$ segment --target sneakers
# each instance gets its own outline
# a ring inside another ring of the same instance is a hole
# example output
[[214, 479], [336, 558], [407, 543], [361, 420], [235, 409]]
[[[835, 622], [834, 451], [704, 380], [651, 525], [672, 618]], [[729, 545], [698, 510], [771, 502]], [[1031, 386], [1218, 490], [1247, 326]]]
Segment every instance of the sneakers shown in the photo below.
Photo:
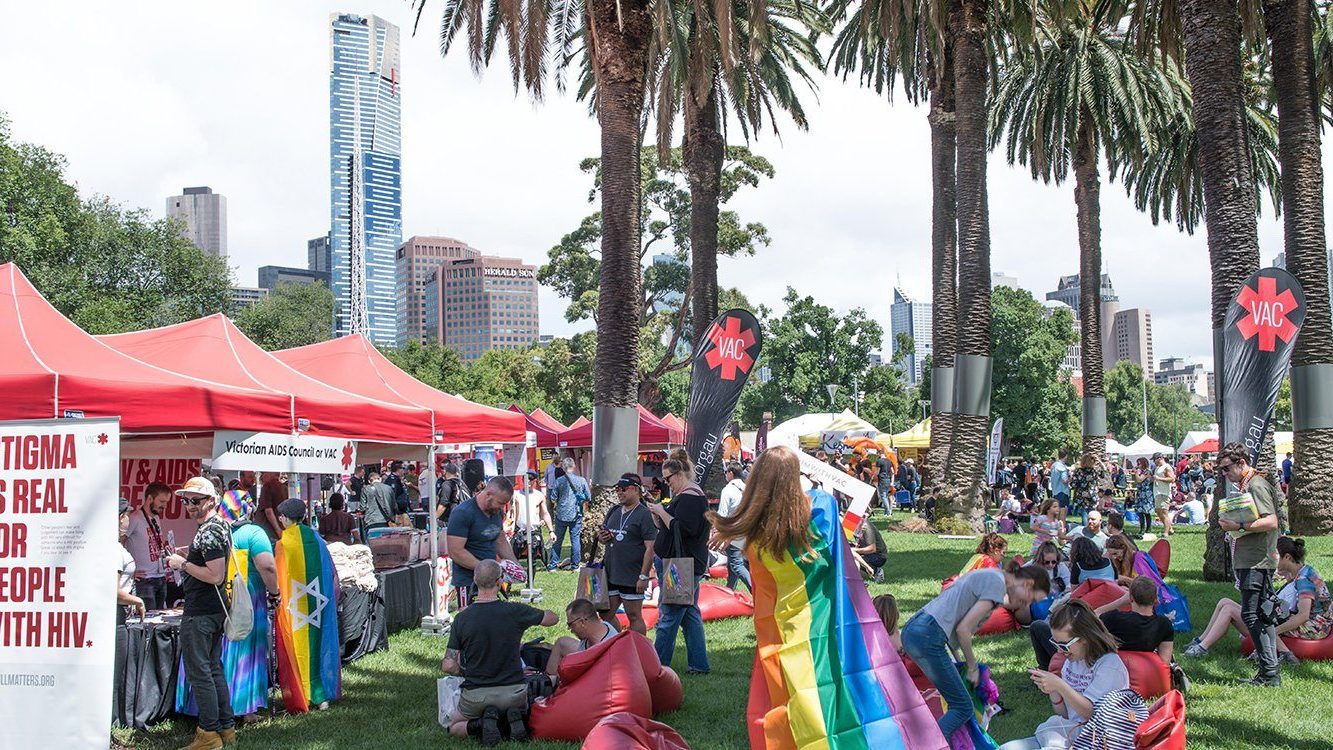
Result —
[[1185, 656], [1196, 657], [1206, 656], [1209, 651], [1207, 647], [1203, 646], [1199, 639], [1195, 638], [1185, 648], [1184, 652]]
[[875, 570], [873, 581], [878, 584], [883, 584], [885, 580], [884, 572], [882, 568]]
[[525, 742], [528, 738], [528, 734], [526, 725], [524, 721], [523, 712], [516, 708], [511, 708], [506, 711], [505, 717], [507, 725], [509, 740], [517, 742]]
[[1300, 658], [1290, 651], [1283, 651], [1278, 653], [1278, 660], [1280, 664], [1286, 664], [1292, 666], [1298, 666], [1302, 663]]
[[1238, 680], [1239, 684], [1246, 686], [1275, 688], [1281, 686], [1281, 682], [1280, 677], [1274, 677], [1268, 678], [1256, 675], [1255, 677]]
[[1246, 659], [1253, 662], [1259, 662], [1259, 654], [1257, 650], [1253, 650], [1250, 654], [1246, 656]]
[[480, 736], [481, 744], [486, 747], [492, 747], [498, 745], [502, 738], [499, 726], [499, 714], [498, 709], [492, 706], [485, 708], [481, 719]]

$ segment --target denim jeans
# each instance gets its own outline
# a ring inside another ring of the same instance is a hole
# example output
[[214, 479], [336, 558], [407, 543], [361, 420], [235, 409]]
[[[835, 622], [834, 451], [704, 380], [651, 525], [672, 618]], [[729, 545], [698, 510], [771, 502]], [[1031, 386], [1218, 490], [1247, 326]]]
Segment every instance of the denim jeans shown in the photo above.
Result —
[[918, 612], [902, 630], [902, 640], [904, 648], [939, 692], [949, 707], [938, 722], [941, 731], [946, 740], [952, 737], [954, 731], [965, 724], [973, 715], [972, 693], [956, 666], [948, 645], [947, 636], [932, 616]]
[[877, 492], [880, 504], [886, 513], [892, 512], [894, 505], [894, 490], [892, 484], [880, 483], [877, 487]]
[[180, 628], [180, 644], [186, 679], [193, 690], [198, 709], [198, 725], [201, 730], [213, 732], [233, 728], [235, 724], [228, 685], [222, 664], [221, 653], [225, 614], [213, 614], [184, 616]]
[[753, 591], [748, 562], [742, 549], [732, 545], [728, 545], [726, 551], [728, 576], [727, 581], [727, 587], [735, 590], [738, 581], [744, 583], [749, 591]]
[[1241, 618], [1249, 632], [1258, 654], [1259, 665], [1258, 676], [1264, 679], [1276, 679], [1279, 675], [1276, 647], [1277, 638], [1274, 625], [1261, 615], [1260, 606], [1271, 594], [1273, 571], [1264, 569], [1243, 569], [1236, 572], [1240, 587], [1241, 599]]
[[166, 579], [162, 577], [146, 578], [136, 580], [134, 586], [135, 592], [144, 602], [146, 610], [159, 610], [166, 609]]
[[656, 625], [655, 640], [655, 649], [661, 663], [665, 666], [671, 665], [678, 631], [683, 627], [687, 653], [688, 669], [705, 673], [711, 671], [709, 666], [705, 635], [701, 613], [697, 605], [699, 585], [707, 576], [696, 576], [695, 603], [690, 606], [659, 604], [659, 618]]
[[581, 533], [583, 522], [583, 517], [580, 513], [573, 521], [567, 522], [554, 519], [554, 526], [556, 538], [552, 548], [552, 554], [548, 567], [553, 568], [562, 561], [562, 551], [564, 539], [566, 532], [571, 532], [571, 567], [577, 567], [581, 562]]

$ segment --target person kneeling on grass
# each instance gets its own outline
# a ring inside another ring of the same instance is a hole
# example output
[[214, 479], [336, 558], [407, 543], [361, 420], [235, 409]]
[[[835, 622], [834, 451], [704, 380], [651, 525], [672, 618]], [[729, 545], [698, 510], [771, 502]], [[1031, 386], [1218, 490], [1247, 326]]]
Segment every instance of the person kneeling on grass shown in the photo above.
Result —
[[559, 664], [568, 655], [587, 650], [617, 634], [616, 629], [599, 617], [596, 609], [590, 600], [580, 598], [572, 601], [566, 608], [566, 624], [569, 630], [575, 634], [576, 638], [566, 636], [558, 638], [553, 647], [545, 671], [553, 678], [557, 677]]
[[1034, 740], [1039, 747], [1049, 750], [1072, 747], [1084, 726], [1093, 716], [1095, 704], [1102, 698], [1113, 691], [1130, 689], [1128, 671], [1118, 655], [1116, 641], [1087, 603], [1079, 600], [1072, 600], [1051, 614], [1052, 645], [1067, 657], [1059, 675], [1042, 669], [1028, 669], [1031, 679], [1041, 691], [1049, 696], [1055, 714], [1036, 728]]
[[483, 745], [493, 746], [501, 740], [499, 725], [501, 714], [507, 723], [510, 739], [521, 740], [528, 736], [523, 716], [528, 706], [528, 694], [520, 653], [522, 636], [529, 627], [538, 626], [551, 627], [559, 621], [556, 612], [537, 609], [524, 604], [498, 600], [503, 568], [494, 560], [482, 560], [472, 572], [477, 594], [472, 604], [455, 616], [441, 667], [446, 674], [463, 676], [461, 695], [451, 720], [450, 734], [461, 737], [478, 734]]
[[950, 737], [973, 716], [972, 693], [956, 666], [955, 654], [960, 652], [966, 667], [967, 680], [974, 688], [980, 681], [979, 667], [972, 646], [972, 639], [997, 605], [1017, 610], [1048, 596], [1050, 585], [1048, 572], [1035, 566], [1020, 567], [1011, 562], [1008, 569], [985, 568], [966, 573], [914, 615], [902, 630], [902, 643], [904, 648], [939, 692], [949, 707], [938, 723], [944, 737]]

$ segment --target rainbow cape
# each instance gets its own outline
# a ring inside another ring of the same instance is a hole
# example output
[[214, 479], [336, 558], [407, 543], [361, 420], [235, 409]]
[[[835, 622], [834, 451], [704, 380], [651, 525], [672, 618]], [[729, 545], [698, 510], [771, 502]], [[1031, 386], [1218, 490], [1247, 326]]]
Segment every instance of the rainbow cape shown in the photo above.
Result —
[[750, 549], [754, 595], [757, 648], [747, 715], [751, 747], [780, 750], [946, 750], [948, 746], [875, 613], [840, 526], [837, 506], [831, 494], [812, 490], [812, 530], [816, 536], [814, 560], [795, 560], [790, 552], [776, 561]]
[[[988, 723], [986, 714], [989, 706], [995, 704], [998, 699], [998, 688], [994, 682], [987, 665], [979, 664], [980, 675], [979, 684], [972, 692], [973, 716], [969, 721], [955, 731], [951, 741], [952, 750], [997, 750], [998, 744], [988, 733], [983, 725]], [[956, 666], [966, 681], [967, 668], [965, 662], [957, 662]], [[941, 694], [940, 701], [942, 711], [948, 711], [948, 704]]]
[[294, 524], [283, 531], [274, 548], [281, 599], [276, 615], [276, 643], [279, 681], [286, 710], [291, 713], [306, 712], [311, 706], [341, 698], [341, 652], [336, 600], [338, 591], [336, 573], [325, 543], [311, 528], [302, 524]]

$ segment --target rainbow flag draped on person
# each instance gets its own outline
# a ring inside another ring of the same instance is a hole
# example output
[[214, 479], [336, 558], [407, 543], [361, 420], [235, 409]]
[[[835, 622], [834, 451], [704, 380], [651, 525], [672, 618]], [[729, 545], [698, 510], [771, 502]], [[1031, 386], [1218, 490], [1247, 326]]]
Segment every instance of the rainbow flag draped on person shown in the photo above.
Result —
[[341, 652], [336, 600], [337, 580], [335, 569], [325, 543], [314, 530], [303, 524], [294, 524], [283, 531], [276, 545], [276, 562], [281, 601], [276, 614], [276, 636], [278, 675], [285, 709], [292, 713], [307, 712], [311, 706], [341, 698]]
[[751, 549], [749, 553], [754, 590], [757, 649], [747, 716], [751, 747], [783, 750], [946, 750], [948, 746], [874, 611], [841, 529], [835, 500], [826, 491], [811, 491], [814, 560], [793, 559], [792, 552], [775, 561]]

